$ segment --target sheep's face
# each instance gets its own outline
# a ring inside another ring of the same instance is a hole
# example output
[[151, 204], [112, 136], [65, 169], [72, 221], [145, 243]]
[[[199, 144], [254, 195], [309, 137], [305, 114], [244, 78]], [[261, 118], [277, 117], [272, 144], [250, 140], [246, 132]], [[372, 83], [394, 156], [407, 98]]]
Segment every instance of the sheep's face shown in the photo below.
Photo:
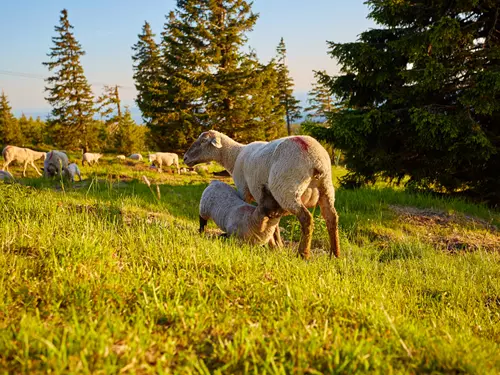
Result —
[[263, 215], [271, 219], [276, 218], [283, 216], [284, 212], [267, 187], [264, 184], [262, 187], [262, 195], [260, 200], [258, 204], [258, 207]]
[[149, 154], [148, 157], [149, 162], [152, 163], [155, 161], [156, 161], [156, 154]]
[[187, 165], [191, 167], [199, 163], [211, 161], [216, 159], [219, 154], [222, 147], [221, 138], [220, 133], [213, 131], [208, 131], [201, 134], [197, 140], [193, 143], [184, 156], [184, 161]]

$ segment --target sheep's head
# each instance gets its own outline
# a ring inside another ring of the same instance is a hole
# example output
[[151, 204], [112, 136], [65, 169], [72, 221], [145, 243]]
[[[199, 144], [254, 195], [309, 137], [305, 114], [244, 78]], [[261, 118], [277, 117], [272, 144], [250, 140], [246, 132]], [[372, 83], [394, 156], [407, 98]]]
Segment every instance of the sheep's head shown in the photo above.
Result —
[[262, 193], [260, 201], [258, 202], [258, 206], [264, 216], [268, 217], [271, 219], [278, 218], [284, 215], [284, 211], [274, 197], [266, 185], [262, 185]]
[[199, 163], [211, 161], [217, 159], [218, 155], [220, 154], [220, 150], [223, 146], [221, 140], [221, 133], [212, 130], [202, 133], [196, 141], [195, 141], [184, 155], [184, 161], [187, 165], [191, 167]]
[[148, 154], [148, 159], [151, 164], [153, 162], [156, 161], [156, 156], [158, 155], [154, 154]]

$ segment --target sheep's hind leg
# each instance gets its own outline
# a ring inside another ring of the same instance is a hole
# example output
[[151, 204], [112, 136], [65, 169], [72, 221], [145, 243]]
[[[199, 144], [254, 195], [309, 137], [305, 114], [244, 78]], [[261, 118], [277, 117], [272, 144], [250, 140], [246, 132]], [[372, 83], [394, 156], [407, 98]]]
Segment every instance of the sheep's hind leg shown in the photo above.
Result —
[[29, 162], [25, 162], [24, 164], [23, 173], [23, 177], [26, 177], [26, 170], [28, 163]]
[[283, 247], [284, 245], [284, 244], [281, 237], [279, 225], [278, 225], [275, 230], [274, 234], [273, 235], [273, 241], [275, 242], [275, 246], [278, 247]]
[[32, 160], [31, 165], [35, 170], [38, 174], [39, 176], [43, 176], [42, 175]]
[[8, 171], [8, 167], [11, 161], [6, 161], [8, 162], [4, 162], [2, 169], [2, 170], [7, 171]]
[[330, 241], [330, 256], [334, 254], [336, 258], [340, 256], [340, 246], [338, 228], [338, 216], [336, 210], [334, 206], [334, 191], [332, 186], [325, 186], [321, 189], [320, 194], [319, 203], [322, 215], [325, 220], [329, 235]]

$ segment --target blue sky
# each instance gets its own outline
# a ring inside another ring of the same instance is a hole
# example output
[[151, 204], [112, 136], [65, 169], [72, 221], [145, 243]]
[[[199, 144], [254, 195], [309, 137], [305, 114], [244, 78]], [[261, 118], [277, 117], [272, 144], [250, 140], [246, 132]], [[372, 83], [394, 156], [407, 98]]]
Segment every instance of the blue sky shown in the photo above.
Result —
[[[8, 0], [3, 2], [0, 17], [0, 90], [4, 90], [16, 114], [23, 111], [28, 114], [44, 113], [49, 107], [44, 98], [44, 80], [35, 77], [47, 77], [48, 71], [42, 64], [51, 45], [51, 37], [55, 35], [54, 26], [58, 23], [60, 9], [67, 8], [75, 35], [87, 53], [81, 60], [88, 80], [92, 83], [94, 92], [99, 95], [103, 84], [118, 84], [122, 86], [121, 95], [125, 104], [133, 106], [135, 92], [132, 76], [131, 46], [137, 41], [137, 36], [145, 20], [149, 21], [155, 33], [161, 32], [166, 14], [175, 7], [175, 0], [145, 0], [141, 1], [117, 0], [89, 0], [83, 1], [43, 0]], [[296, 85], [296, 95], [303, 100], [314, 79], [313, 70], [326, 70], [333, 74], [338, 71], [336, 64], [327, 54], [326, 40], [341, 42], [354, 41], [361, 32], [373, 26], [372, 21], [366, 19], [369, 10], [362, 0], [254, 0], [253, 10], [261, 15], [249, 37], [249, 45], [254, 48], [262, 61], [269, 61], [275, 54], [275, 50], [280, 38], [284, 36], [287, 47], [289, 68]], [[5, 71], [28, 73], [36, 78], [25, 78], [1, 74]]]

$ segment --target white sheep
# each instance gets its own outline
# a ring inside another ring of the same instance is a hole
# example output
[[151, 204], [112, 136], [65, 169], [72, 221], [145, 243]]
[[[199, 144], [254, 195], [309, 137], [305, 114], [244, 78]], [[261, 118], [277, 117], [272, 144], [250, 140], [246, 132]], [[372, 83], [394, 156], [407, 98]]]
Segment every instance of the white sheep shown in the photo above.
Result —
[[284, 212], [280, 207], [267, 188], [263, 186], [258, 206], [256, 207], [243, 201], [238, 194], [236, 190], [227, 184], [220, 181], [212, 181], [202, 194], [199, 207], [200, 229], [200, 233], [204, 232], [207, 221], [211, 219], [229, 236], [233, 235], [253, 244], [269, 244], [272, 246], [276, 246], [273, 235], [279, 224], [280, 218]]
[[178, 174], [180, 174], [179, 163], [179, 159], [177, 154], [173, 153], [158, 153], [154, 154], [149, 154], [148, 157], [149, 162], [153, 164], [157, 164], [160, 171], [162, 167], [163, 164], [167, 167], [174, 165], [177, 170]]
[[48, 153], [44, 162], [44, 173], [45, 177], [53, 177], [57, 176], [68, 177], [68, 173], [67, 170], [69, 162], [67, 155], [61, 151], [57, 151], [53, 150]]
[[42, 175], [36, 166], [34, 162], [35, 161], [46, 157], [46, 152], [41, 152], [35, 151], [28, 148], [22, 148], [8, 145], [3, 149], [2, 153], [4, 160], [4, 162], [2, 170], [8, 170], [9, 163], [15, 162], [24, 163], [23, 176], [24, 178], [26, 175], [26, 168], [29, 163], [41, 177]]
[[[297, 216], [301, 226], [302, 234], [298, 252], [305, 258], [309, 258], [313, 227], [313, 217], [307, 209], [319, 203], [322, 215], [325, 219], [330, 239], [330, 254], [340, 256], [340, 247], [338, 233], [338, 216], [334, 206], [335, 196], [332, 182], [331, 163], [328, 153], [314, 138], [307, 136], [291, 136], [268, 142], [254, 142], [244, 146], [218, 131], [210, 130], [201, 134], [184, 155], [184, 161], [189, 166], [208, 161], [215, 161], [222, 165], [232, 176], [240, 196], [247, 202], [260, 200], [262, 193], [260, 187], [266, 184], [280, 206], [286, 211]], [[278, 229], [275, 233], [277, 243], [282, 244]]]
[[7, 171], [2, 171], [4, 170], [0, 171], [0, 180], [6, 181], [13, 180], [15, 180], [14, 179], [11, 173]]
[[129, 157], [130, 159], [139, 161], [143, 160], [143, 158], [141, 154], [131, 154]]
[[183, 175], [184, 174], [188, 173], [188, 169], [183, 167], [183, 168], [180, 169], [180, 171]]
[[126, 156], [124, 155], [117, 155], [116, 158], [117, 159], [121, 161], [126, 159]]
[[86, 161], [89, 166], [94, 164], [98, 164], [99, 159], [104, 155], [100, 153], [91, 153], [87, 152], [83, 154], [82, 161], [82, 166], [84, 166]]
[[67, 174], [71, 181], [74, 182], [75, 180], [75, 176], [76, 174], [79, 178], [79, 181], [82, 181], [81, 174], [79, 168], [76, 163], [73, 163], [69, 164], [66, 170], [67, 170]]
[[194, 170], [199, 174], [201, 175], [209, 172], [209, 169], [207, 165], [196, 165], [195, 167], [194, 165]]

